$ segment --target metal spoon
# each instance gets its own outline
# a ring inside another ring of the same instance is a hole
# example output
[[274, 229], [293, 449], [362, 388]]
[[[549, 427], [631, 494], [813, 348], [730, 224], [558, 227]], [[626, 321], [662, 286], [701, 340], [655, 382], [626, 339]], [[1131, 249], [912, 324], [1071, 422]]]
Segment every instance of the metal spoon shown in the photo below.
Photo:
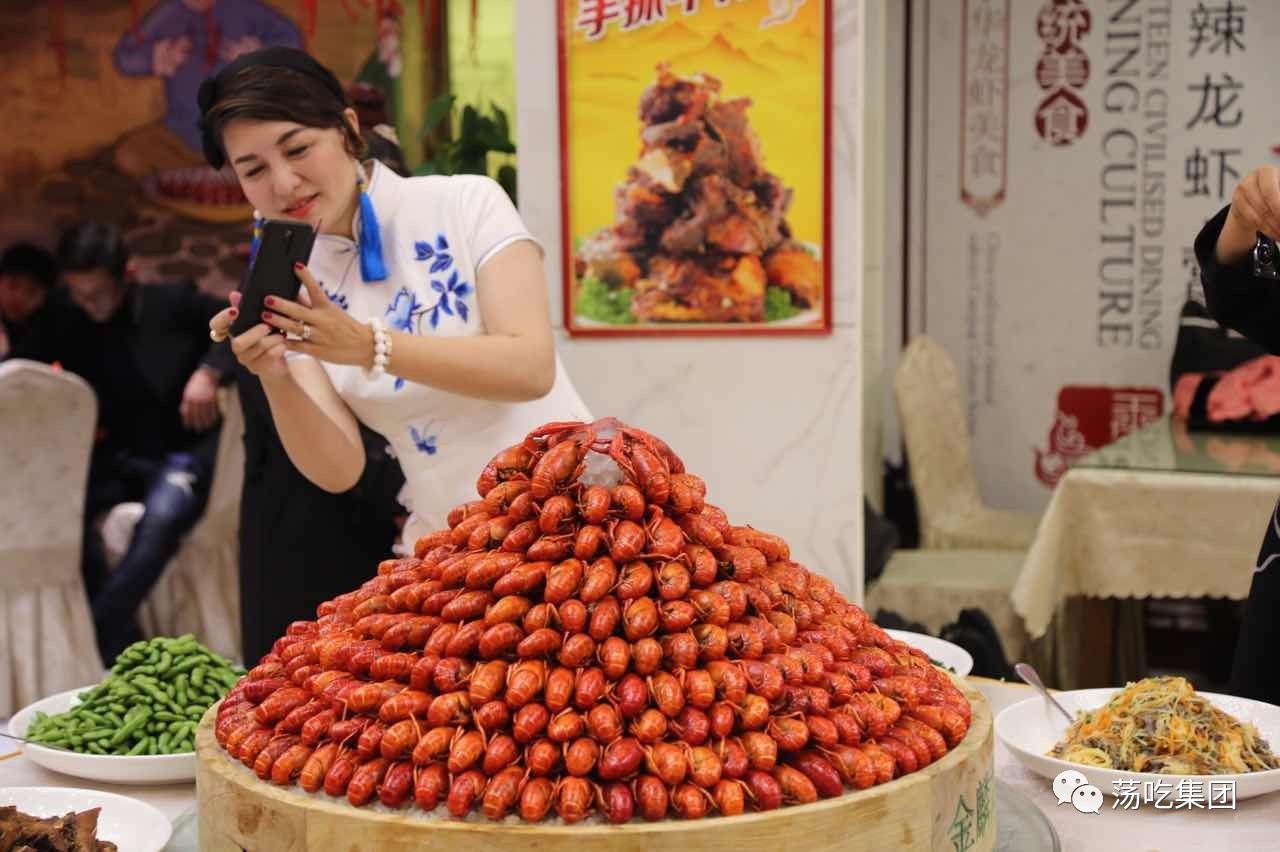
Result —
[[1034, 667], [1024, 662], [1017, 662], [1014, 667], [1015, 671], [1022, 680], [1034, 688], [1066, 717], [1069, 723], [1075, 723], [1075, 717], [1066, 710], [1047, 690]]

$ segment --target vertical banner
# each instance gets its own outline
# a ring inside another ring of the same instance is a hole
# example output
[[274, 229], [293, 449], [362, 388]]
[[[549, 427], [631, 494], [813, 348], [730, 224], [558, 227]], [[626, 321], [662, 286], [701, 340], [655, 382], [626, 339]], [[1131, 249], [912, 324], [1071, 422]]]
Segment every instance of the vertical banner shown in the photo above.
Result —
[[831, 328], [830, 243], [830, 111], [831, 45], [830, 0], [558, 0], [565, 327], [571, 334], [828, 333]]
[[935, 0], [917, 5], [926, 21], [912, 48], [923, 64], [923, 103], [914, 137], [924, 203], [911, 213], [921, 221], [911, 248], [920, 279], [919, 326], [948, 349], [963, 376], [974, 461], [984, 493], [998, 505], [1032, 508], [1046, 504], [1052, 486], [1077, 458], [1163, 415], [1170, 408], [1168, 378], [1181, 308], [1191, 298], [1202, 298], [1191, 244], [1203, 223], [1229, 202], [1236, 183], [1253, 168], [1280, 160], [1280, 111], [1275, 106], [1272, 53], [1280, 33], [1280, 4], [1216, 0]]

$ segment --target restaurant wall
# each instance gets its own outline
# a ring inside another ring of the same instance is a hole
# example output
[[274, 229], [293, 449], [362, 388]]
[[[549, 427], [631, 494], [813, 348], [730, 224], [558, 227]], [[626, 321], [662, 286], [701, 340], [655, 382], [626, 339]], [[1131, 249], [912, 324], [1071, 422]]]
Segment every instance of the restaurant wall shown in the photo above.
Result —
[[[789, 540], [794, 558], [831, 579], [851, 598], [862, 599], [862, 461], [860, 355], [861, 191], [861, 0], [834, 0], [833, 23], [832, 243], [833, 329], [829, 336], [753, 337], [575, 338], [561, 332], [560, 350], [568, 371], [596, 416], [613, 415], [663, 436], [709, 484], [709, 499], [724, 508], [732, 520], [779, 534]], [[522, 214], [546, 250], [546, 268], [554, 321], [561, 322], [561, 213], [556, 20], [553, 2], [517, 4], [516, 34], [519, 194]], [[762, 0], [754, 0], [765, 15], [770, 10]]]
[[[1181, 306], [1201, 289], [1191, 243], [1204, 221], [1226, 204], [1239, 177], [1280, 157], [1280, 113], [1275, 108], [1274, 64], [1270, 51], [1280, 35], [1280, 4], [1121, 0], [913, 0], [912, 39], [909, 284], [905, 291], [910, 332], [925, 332], [945, 346], [960, 370], [979, 486], [988, 501], [1007, 508], [1043, 508], [1057, 479], [1081, 455], [1170, 410], [1168, 379]], [[887, 350], [901, 342], [886, 334]]]

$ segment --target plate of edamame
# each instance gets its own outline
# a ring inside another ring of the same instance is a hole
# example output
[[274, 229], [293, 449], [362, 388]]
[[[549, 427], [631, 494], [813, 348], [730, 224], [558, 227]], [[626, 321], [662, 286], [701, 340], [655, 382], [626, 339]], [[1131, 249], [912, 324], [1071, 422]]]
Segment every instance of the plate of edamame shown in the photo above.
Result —
[[49, 696], [18, 711], [9, 722], [9, 733], [32, 741], [24, 747], [26, 756], [45, 768], [86, 779], [115, 783], [168, 783], [193, 780], [197, 769], [193, 743], [196, 727], [206, 711], [224, 695], [243, 673], [225, 658], [203, 647], [190, 634], [174, 638], [161, 637], [133, 644], [120, 654], [107, 677], [98, 684]]

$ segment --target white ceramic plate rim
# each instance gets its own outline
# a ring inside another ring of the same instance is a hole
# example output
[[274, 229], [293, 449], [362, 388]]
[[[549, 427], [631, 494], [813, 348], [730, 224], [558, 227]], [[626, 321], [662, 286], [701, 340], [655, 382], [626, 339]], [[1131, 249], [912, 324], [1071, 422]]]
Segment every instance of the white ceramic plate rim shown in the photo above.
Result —
[[[27, 787], [0, 787], [0, 804], [13, 805], [32, 816], [39, 817], [60, 816], [72, 811], [81, 811], [94, 807], [100, 807], [98, 839], [115, 843], [119, 849], [134, 852], [161, 852], [172, 837], [172, 825], [162, 812], [148, 803], [122, 795], [89, 789], [77, 788], [31, 786]], [[120, 832], [127, 832], [127, 837], [108, 827], [113, 823], [128, 823], [117, 827]]]
[[916, 632], [893, 629], [885, 629], [889, 635], [923, 651], [932, 658], [952, 668], [957, 676], [964, 677], [973, 670], [973, 658], [964, 648], [941, 638]]
[[[81, 778], [101, 781], [144, 784], [171, 783], [193, 780], [195, 776], [195, 751], [164, 755], [127, 756], [87, 754], [45, 747], [38, 744], [23, 744], [25, 755], [34, 762], [48, 769]], [[23, 738], [38, 712], [53, 714], [62, 712], [79, 703], [77, 695], [98, 685], [93, 684], [46, 697], [21, 709], [9, 720], [8, 733]]]
[[[1168, 782], [1175, 791], [1180, 781], [1235, 783], [1237, 800], [1280, 790], [1280, 769], [1249, 773], [1214, 775], [1177, 775], [1135, 772], [1083, 765], [1048, 756], [1046, 752], [1064, 735], [1069, 726], [1065, 719], [1037, 694], [1003, 709], [995, 718], [995, 734], [1022, 764], [1035, 773], [1051, 780], [1066, 769], [1078, 770], [1106, 795], [1115, 796], [1113, 781]], [[1254, 724], [1260, 734], [1274, 749], [1280, 742], [1280, 707], [1251, 699], [1197, 690], [1199, 695], [1240, 721]], [[1120, 688], [1107, 688], [1054, 692], [1054, 696], [1068, 711], [1095, 710], [1104, 705]], [[1053, 719], [1052, 725], [1042, 724], [1040, 729], [1051, 728], [1056, 732], [1053, 741], [1040, 750], [1039, 743], [1031, 743], [1019, 735], [1018, 726], [1024, 716], [1036, 723], [1036, 712]]]

